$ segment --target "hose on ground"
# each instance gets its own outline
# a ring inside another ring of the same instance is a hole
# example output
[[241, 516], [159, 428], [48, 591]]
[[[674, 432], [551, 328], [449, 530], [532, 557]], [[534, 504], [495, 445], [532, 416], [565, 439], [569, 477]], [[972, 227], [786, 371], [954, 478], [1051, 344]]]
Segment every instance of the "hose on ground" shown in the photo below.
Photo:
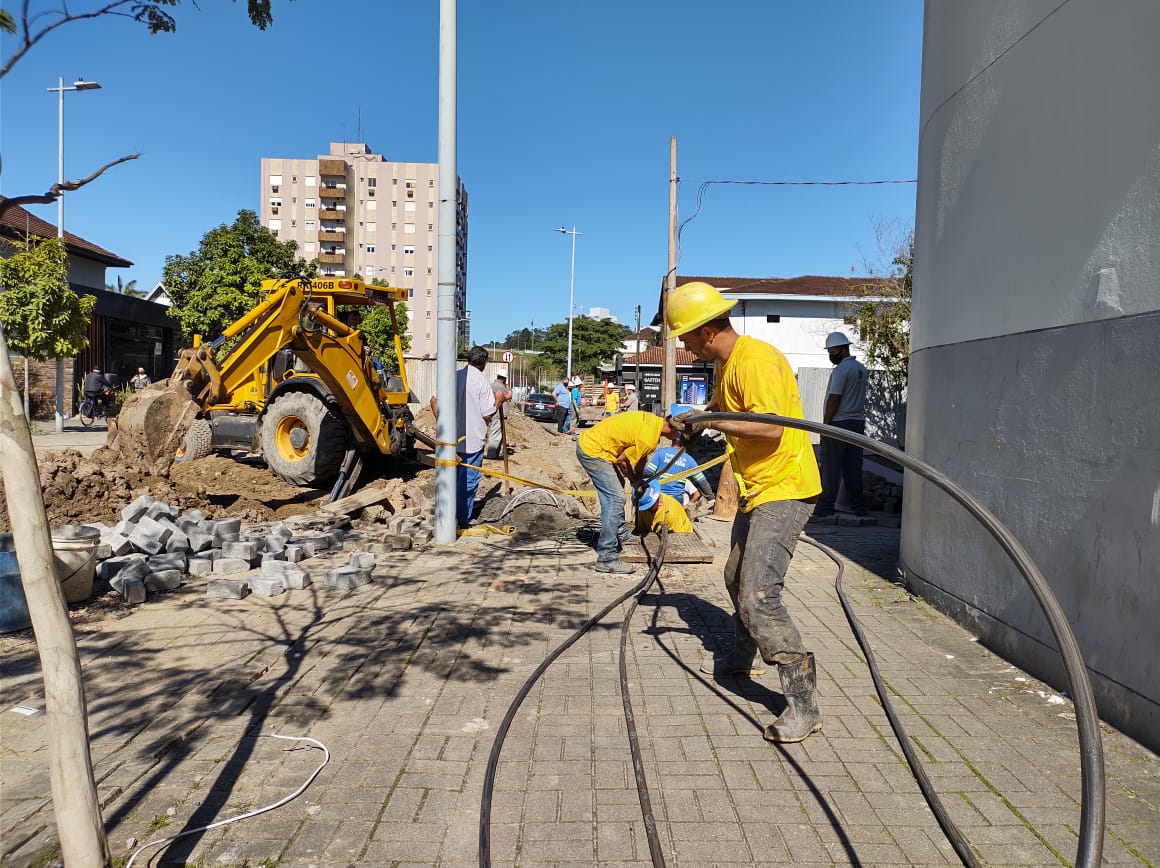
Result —
[[1009, 530], [979, 501], [941, 472], [915, 457], [862, 435], [822, 423], [770, 414], [731, 412], [708, 412], [696, 415], [697, 423], [742, 421], [801, 429], [854, 445], [886, 457], [937, 486], [963, 507], [995, 540], [1011, 560], [1034, 595], [1047, 620], [1060, 652], [1076, 714], [1081, 764], [1081, 812], [1076, 864], [1080, 868], [1093, 868], [1101, 863], [1105, 806], [1105, 789], [1102, 742], [1093, 691], [1079, 647], [1061, 605], [1028, 553]]

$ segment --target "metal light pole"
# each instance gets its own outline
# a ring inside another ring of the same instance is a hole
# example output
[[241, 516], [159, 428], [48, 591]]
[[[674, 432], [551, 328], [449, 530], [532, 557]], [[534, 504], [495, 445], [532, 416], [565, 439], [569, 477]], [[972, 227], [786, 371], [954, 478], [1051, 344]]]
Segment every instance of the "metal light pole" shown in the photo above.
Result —
[[[58, 86], [54, 88], [46, 88], [48, 92], [58, 92], [58, 184], [63, 184], [64, 180], [63, 162], [64, 156], [63, 122], [64, 116], [64, 105], [63, 96], [66, 91], [79, 91], [100, 89], [101, 85], [94, 81], [76, 80], [73, 86], [66, 87], [63, 83], [63, 77], [58, 77]], [[64, 396], [63, 390], [64, 378], [64, 358], [56, 358], [56, 367], [55, 431], [60, 434], [63, 430]], [[58, 209], [57, 225], [59, 238], [64, 239], [63, 212], [64, 192], [59, 190], [57, 197]]]
[[569, 230], [562, 226], [553, 228], [555, 231], [572, 236], [569, 306], [568, 323], [567, 360], [567, 376], [570, 380], [572, 376], [573, 317], [574, 303], [574, 281], [576, 236], [584, 233], [577, 232], [575, 225]]

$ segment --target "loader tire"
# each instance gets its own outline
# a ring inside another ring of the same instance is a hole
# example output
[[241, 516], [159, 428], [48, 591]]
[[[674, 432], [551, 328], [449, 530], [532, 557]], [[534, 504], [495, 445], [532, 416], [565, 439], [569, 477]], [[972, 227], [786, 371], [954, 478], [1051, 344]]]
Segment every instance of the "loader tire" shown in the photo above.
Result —
[[192, 461], [208, 456], [211, 452], [212, 432], [209, 421], [205, 419], [198, 419], [186, 431], [182, 444], [175, 451], [174, 463], [184, 463]]
[[278, 397], [269, 406], [262, 422], [260, 436], [262, 452], [267, 465], [275, 475], [287, 483], [302, 487], [322, 487], [332, 482], [338, 473], [347, 448], [349, 436], [344, 421], [333, 414], [319, 398], [304, 392], [291, 392]]

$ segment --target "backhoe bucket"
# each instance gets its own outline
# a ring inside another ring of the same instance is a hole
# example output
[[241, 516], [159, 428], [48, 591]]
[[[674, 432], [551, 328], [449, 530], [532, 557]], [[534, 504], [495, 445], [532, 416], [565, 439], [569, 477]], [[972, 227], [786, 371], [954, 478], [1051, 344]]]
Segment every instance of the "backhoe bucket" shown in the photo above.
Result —
[[114, 443], [127, 465], [141, 468], [146, 473], [163, 476], [168, 473], [189, 426], [196, 420], [200, 407], [192, 398], [187, 382], [162, 381], [134, 394], [122, 407], [117, 419], [117, 436]]

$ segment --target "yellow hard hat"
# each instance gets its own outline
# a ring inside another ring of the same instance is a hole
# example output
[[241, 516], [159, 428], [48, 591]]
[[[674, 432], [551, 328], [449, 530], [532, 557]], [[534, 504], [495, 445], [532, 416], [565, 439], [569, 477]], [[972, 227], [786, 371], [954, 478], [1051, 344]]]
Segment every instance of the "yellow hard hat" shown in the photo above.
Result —
[[690, 282], [677, 287], [669, 296], [666, 314], [667, 338], [679, 337], [727, 314], [734, 306], [736, 302], [724, 298], [718, 289], [705, 282]]

